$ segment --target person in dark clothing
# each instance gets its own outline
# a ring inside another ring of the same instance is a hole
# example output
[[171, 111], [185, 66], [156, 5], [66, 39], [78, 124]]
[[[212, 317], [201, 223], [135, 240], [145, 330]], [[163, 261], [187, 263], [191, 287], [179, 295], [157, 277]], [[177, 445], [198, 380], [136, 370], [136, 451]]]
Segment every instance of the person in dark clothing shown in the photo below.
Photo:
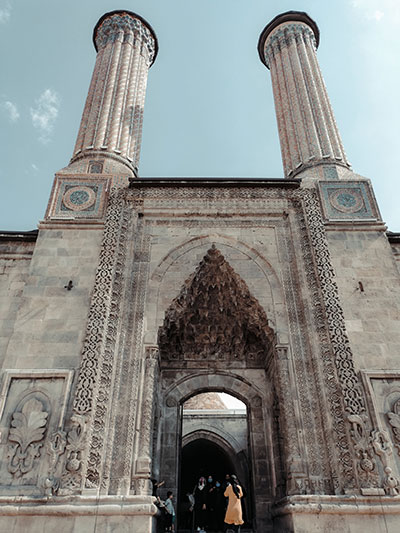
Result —
[[200, 477], [198, 484], [194, 487], [193, 495], [195, 500], [194, 509], [195, 516], [194, 517], [195, 526], [199, 529], [204, 529], [207, 522], [207, 499], [206, 480], [204, 477]]
[[215, 502], [214, 493], [215, 487], [212, 476], [210, 474], [207, 479], [206, 488], [206, 496], [207, 518], [207, 525], [208, 529], [213, 530], [215, 529]]
[[157, 524], [157, 531], [164, 531], [165, 527], [165, 520], [164, 505], [161, 501], [157, 493], [158, 488], [164, 485], [164, 481], [159, 481], [155, 478], [151, 478], [152, 488], [152, 496], [157, 498], [155, 503], [158, 508], [161, 509], [161, 514], [159, 514]]
[[222, 531], [224, 527], [224, 520], [226, 508], [224, 493], [224, 489], [222, 488], [221, 484], [218, 480], [215, 482], [215, 486], [213, 494], [214, 496], [214, 526], [213, 526], [216, 531]]
[[158, 496], [157, 493], [158, 488], [164, 485], [164, 481], [159, 481], [154, 478], [151, 479], [152, 485], [152, 496], [156, 497]]

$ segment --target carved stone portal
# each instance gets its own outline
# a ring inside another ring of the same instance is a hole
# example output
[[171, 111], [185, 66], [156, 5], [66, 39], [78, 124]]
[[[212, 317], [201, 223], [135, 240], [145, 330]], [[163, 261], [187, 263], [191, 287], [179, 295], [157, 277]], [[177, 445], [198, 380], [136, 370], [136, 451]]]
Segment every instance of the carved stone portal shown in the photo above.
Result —
[[250, 293], [246, 284], [235, 272], [214, 244], [208, 251], [196, 270], [186, 281], [179, 295], [173, 301], [166, 313], [163, 325], [159, 331], [159, 346], [162, 359], [172, 360], [228, 360], [233, 361], [246, 360], [247, 364], [252, 362], [257, 366], [264, 363], [273, 344], [274, 332], [268, 325], [268, 319], [265, 312], [256, 299]]

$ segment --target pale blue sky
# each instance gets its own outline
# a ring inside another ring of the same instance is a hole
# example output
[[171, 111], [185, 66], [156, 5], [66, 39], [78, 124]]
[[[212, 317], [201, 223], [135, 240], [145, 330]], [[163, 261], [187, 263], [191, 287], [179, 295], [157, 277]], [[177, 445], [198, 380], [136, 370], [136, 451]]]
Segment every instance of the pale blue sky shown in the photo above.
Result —
[[95, 59], [91, 33], [97, 21], [107, 10], [126, 9], [137, 12], [152, 25], [159, 39], [159, 55], [149, 74], [144, 120], [142, 152], [139, 170], [141, 177], [178, 176], [283, 177], [269, 70], [261, 64], [257, 52], [258, 37], [265, 25], [279, 13], [292, 9], [306, 11], [318, 24], [322, 35], [318, 56], [347, 154], [355, 171], [371, 179], [383, 217], [392, 231], [400, 231], [400, 211], [397, 205], [400, 154], [398, 126], [400, 122], [399, 90], [400, 24], [400, 0], [269, 0], [138, 0], [119, 3], [107, 0], [0, 0], [0, 147], [0, 230], [31, 230], [44, 215], [55, 172], [68, 164], [74, 145]]

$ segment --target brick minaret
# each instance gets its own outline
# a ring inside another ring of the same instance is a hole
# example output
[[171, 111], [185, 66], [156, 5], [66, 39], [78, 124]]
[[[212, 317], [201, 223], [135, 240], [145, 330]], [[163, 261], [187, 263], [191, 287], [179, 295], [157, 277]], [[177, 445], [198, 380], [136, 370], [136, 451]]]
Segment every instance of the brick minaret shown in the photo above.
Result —
[[144, 104], [148, 70], [154, 61], [157, 53], [157, 40], [154, 32], [149, 24], [139, 16], [129, 11], [113, 11], [101, 17], [94, 29], [93, 40], [97, 53], [97, 57], [73, 155], [67, 171], [74, 172], [104, 173], [120, 175], [136, 176], [139, 162]]
[[271, 71], [273, 89], [285, 177], [295, 177], [307, 169], [307, 175], [329, 178], [345, 177], [350, 166], [345, 153], [324, 82], [318, 63], [316, 52], [319, 42], [319, 31], [317, 25], [305, 12], [289, 11], [274, 18], [264, 29], [259, 40], [258, 48], [261, 60]]

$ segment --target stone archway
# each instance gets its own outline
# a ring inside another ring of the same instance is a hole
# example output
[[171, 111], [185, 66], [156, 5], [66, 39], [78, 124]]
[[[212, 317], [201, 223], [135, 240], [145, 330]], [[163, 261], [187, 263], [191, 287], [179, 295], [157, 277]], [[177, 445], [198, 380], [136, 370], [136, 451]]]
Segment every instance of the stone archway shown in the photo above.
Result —
[[[187, 491], [192, 491], [195, 483], [201, 474], [206, 477], [211, 474], [215, 483], [218, 479], [222, 487], [227, 474], [235, 474], [239, 479], [245, 495], [242, 501], [243, 516], [246, 527], [251, 527], [253, 520], [254, 498], [250, 481], [252, 477], [247, 446], [243, 449], [239, 442], [235, 441], [230, 432], [225, 434], [217, 429], [212, 430], [196, 430], [183, 436], [182, 443], [180, 466], [180, 500], [184, 501]], [[248, 441], [248, 428], [246, 423], [246, 441]]]
[[272, 387], [268, 379], [264, 377], [264, 387], [263, 391], [233, 371], [210, 374], [206, 372], [195, 372], [189, 371], [185, 377], [175, 382], [172, 386], [168, 387], [168, 383], [173, 376], [167, 369], [161, 372], [161, 384], [166, 386], [161, 403], [163, 407], [159, 425], [160, 443], [156, 466], [160, 479], [164, 479], [168, 484], [168, 488], [176, 493], [179, 486], [179, 468], [181, 441], [181, 412], [183, 403], [194, 393], [215, 391], [228, 393], [236, 396], [247, 405], [248, 417], [249, 439], [249, 462], [252, 473], [252, 477], [250, 489], [255, 496], [255, 530], [261, 533], [270, 531], [271, 525], [269, 513], [270, 506], [275, 497], [275, 489], [278, 484], [277, 473], [279, 460], [276, 456], [274, 443], [277, 437], [274, 426], [273, 399]]
[[183, 404], [190, 397], [202, 392], [225, 392], [237, 397], [247, 405], [249, 442], [249, 462], [252, 473], [251, 492], [257, 496], [255, 508], [256, 530], [263, 533], [269, 531], [271, 527], [269, 512], [278, 482], [276, 473], [279, 469], [276, 444], [277, 440], [274, 413], [275, 394], [272, 376], [274, 355], [276, 343], [275, 334], [269, 324], [265, 311], [251, 293], [243, 279], [236, 273], [214, 244], [208, 251], [196, 270], [185, 282], [179, 294], [172, 302], [166, 313], [163, 325], [159, 331], [158, 342], [161, 356], [160, 397], [161, 412], [155, 442], [159, 443], [155, 459], [155, 469], [170, 489], [177, 492], [179, 483], [179, 467], [181, 443], [181, 417]]

